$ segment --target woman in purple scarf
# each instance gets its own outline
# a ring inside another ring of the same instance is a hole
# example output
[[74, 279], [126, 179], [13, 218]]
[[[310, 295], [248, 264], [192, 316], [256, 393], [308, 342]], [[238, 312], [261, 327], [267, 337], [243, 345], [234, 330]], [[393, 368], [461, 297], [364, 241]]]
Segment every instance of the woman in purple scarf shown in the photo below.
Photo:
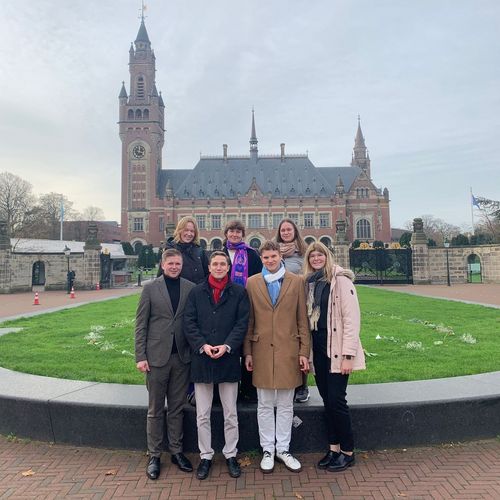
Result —
[[[244, 242], [245, 232], [245, 226], [240, 220], [231, 220], [226, 225], [224, 229], [224, 246], [223, 251], [229, 255], [231, 262], [230, 277], [232, 282], [246, 287], [247, 279], [252, 275], [260, 273], [262, 269], [262, 263], [258, 253]], [[242, 363], [242, 374], [239, 397], [241, 401], [253, 402], [257, 401], [256, 389], [253, 387], [251, 373], [246, 370], [244, 363]]]

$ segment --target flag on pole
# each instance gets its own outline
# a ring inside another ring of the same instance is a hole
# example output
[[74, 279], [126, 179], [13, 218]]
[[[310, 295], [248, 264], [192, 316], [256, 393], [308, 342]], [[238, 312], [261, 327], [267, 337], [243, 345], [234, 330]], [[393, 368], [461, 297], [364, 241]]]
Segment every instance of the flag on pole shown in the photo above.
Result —
[[478, 203], [478, 201], [476, 197], [471, 193], [471, 200], [472, 206], [474, 206], [478, 208], [479, 209], [480, 207]]

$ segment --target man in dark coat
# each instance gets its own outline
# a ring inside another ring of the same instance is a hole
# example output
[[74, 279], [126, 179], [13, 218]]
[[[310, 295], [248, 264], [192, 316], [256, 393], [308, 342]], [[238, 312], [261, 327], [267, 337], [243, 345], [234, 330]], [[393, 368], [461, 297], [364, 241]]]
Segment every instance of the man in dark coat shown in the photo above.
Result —
[[163, 276], [157, 278], [144, 287], [136, 313], [135, 345], [136, 368], [145, 374], [149, 398], [147, 421], [147, 441], [149, 456], [147, 475], [150, 479], [157, 479], [160, 473], [160, 458], [164, 436], [164, 428], [165, 396], [167, 399], [167, 433], [172, 462], [185, 472], [192, 472], [192, 465], [182, 452], [183, 426], [183, 408], [189, 381], [189, 368], [191, 353], [182, 328], [183, 313], [188, 295], [194, 284], [180, 277], [183, 261], [180, 252], [175, 249], [168, 249], [163, 252], [162, 259]]
[[249, 302], [245, 287], [230, 282], [228, 275], [230, 261], [227, 255], [219, 251], [211, 253], [209, 264], [209, 276], [205, 282], [197, 285], [189, 294], [184, 315], [184, 329], [186, 337], [192, 349], [191, 368], [191, 381], [195, 383], [198, 439], [201, 460], [197, 472], [198, 479], [206, 479], [209, 473], [214, 453], [211, 443], [211, 424], [210, 419], [214, 387], [217, 383], [223, 409], [225, 445], [222, 451], [226, 459], [229, 473], [232, 477], [239, 477], [241, 471], [236, 458], [239, 435], [236, 404], [240, 377], [240, 357], [241, 347], [248, 327], [249, 309]]

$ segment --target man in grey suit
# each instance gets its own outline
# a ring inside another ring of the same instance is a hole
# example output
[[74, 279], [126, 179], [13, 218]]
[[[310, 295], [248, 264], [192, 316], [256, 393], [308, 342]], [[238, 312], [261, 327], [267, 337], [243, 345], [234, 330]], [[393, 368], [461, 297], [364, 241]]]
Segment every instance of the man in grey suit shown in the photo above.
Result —
[[146, 384], [149, 396], [147, 419], [147, 443], [149, 458], [146, 472], [149, 479], [157, 479], [160, 473], [160, 460], [162, 443], [164, 439], [164, 426], [165, 396], [167, 400], [167, 434], [172, 463], [176, 464], [183, 472], [192, 472], [193, 468], [189, 460], [183, 453], [182, 445], [183, 435], [183, 408], [189, 383], [191, 353], [182, 328], [185, 303], [189, 292], [195, 285], [187, 280], [180, 278], [182, 267], [182, 255], [177, 249], [168, 249], [163, 252], [161, 266], [164, 274], [144, 286], [136, 314], [135, 343], [135, 355], [137, 369], [146, 374]]

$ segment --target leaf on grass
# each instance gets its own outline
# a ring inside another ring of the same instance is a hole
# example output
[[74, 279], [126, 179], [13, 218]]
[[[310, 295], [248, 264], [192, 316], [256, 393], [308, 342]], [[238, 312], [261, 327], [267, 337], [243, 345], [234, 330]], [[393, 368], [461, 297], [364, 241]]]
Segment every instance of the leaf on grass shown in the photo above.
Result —
[[30, 470], [24, 471], [22, 472], [22, 476], [25, 477], [31, 476], [35, 474], [35, 473], [32, 469], [28, 469]]
[[247, 467], [251, 465], [252, 463], [251, 459], [247, 456], [244, 456], [238, 460], [238, 464], [239, 463], [241, 467]]
[[116, 475], [117, 471], [115, 470], [110, 470], [106, 471], [105, 475], [108, 476], [112, 475]]

